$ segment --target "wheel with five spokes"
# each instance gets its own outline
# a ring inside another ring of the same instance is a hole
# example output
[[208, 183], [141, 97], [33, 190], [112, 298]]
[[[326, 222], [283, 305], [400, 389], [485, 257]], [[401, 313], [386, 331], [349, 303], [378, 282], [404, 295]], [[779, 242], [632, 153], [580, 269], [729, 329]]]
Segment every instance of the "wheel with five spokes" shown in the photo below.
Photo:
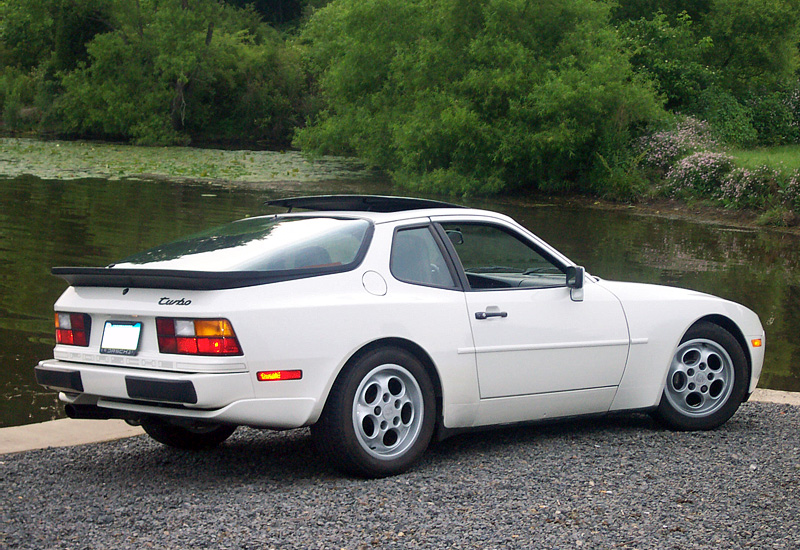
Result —
[[683, 430], [709, 430], [724, 424], [736, 411], [743, 400], [747, 389], [747, 362], [741, 345], [730, 333], [720, 326], [707, 322], [700, 322], [689, 329], [673, 355], [661, 401], [656, 412], [657, 418], [672, 428]]
[[403, 349], [383, 348], [370, 351], [356, 360], [342, 372], [332, 389], [320, 420], [312, 428], [312, 433], [319, 449], [324, 453], [336, 468], [347, 473], [367, 477], [381, 477], [398, 474], [409, 468], [425, 452], [433, 433], [436, 414], [436, 405], [432, 383], [424, 367], [416, 357]]

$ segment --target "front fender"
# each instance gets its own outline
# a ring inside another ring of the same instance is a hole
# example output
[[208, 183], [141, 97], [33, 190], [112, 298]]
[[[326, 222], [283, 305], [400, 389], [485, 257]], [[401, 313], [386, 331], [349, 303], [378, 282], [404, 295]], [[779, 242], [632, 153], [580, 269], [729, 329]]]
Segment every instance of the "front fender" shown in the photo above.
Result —
[[[669, 367], [675, 350], [688, 329], [697, 322], [705, 318], [719, 318], [726, 319], [740, 330], [746, 345], [745, 354], [750, 358], [751, 368], [749, 393], [755, 388], [763, 365], [764, 349], [764, 330], [756, 314], [744, 306], [710, 295], [688, 290], [652, 285], [601, 281], [603, 285], [620, 299], [630, 328], [631, 346], [626, 368], [610, 410], [645, 409], [657, 406], [663, 392]], [[762, 346], [756, 348], [749, 344], [754, 339], [761, 339]]]

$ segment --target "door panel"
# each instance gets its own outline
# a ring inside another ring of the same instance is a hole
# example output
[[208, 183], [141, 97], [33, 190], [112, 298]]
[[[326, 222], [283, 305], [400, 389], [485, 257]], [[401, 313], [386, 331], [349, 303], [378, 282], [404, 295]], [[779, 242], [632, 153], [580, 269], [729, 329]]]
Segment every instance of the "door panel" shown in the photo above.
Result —
[[[513, 227], [499, 222], [456, 221], [452, 219], [441, 220], [440, 225], [460, 263], [461, 273], [468, 286], [466, 297], [475, 348], [461, 351], [475, 353], [482, 399], [541, 394], [618, 386], [625, 368], [629, 346], [629, 333], [621, 304], [613, 294], [586, 277], [583, 301], [573, 301], [566, 280], [567, 263], [558, 255]], [[582, 412], [580, 399], [576, 399], [574, 414]]]
[[[572, 302], [567, 287], [532, 289], [494, 290], [467, 293], [467, 301], [473, 332], [481, 398], [492, 398], [613, 386], [618, 385], [625, 367], [629, 344], [628, 330], [621, 306], [616, 298], [600, 286], [587, 281], [583, 302]], [[485, 313], [500, 313], [483, 318]]]

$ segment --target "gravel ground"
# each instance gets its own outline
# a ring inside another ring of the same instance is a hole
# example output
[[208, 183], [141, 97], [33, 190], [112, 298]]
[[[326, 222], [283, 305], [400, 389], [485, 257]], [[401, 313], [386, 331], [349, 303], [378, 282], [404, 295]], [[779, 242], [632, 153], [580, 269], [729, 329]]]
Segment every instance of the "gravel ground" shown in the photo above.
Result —
[[0, 457], [0, 548], [138, 549], [147, 548], [543, 548], [681, 548], [800, 548], [800, 407], [749, 402], [719, 431], [680, 434], [655, 427], [648, 416], [638, 415], [459, 435], [434, 446], [416, 468], [401, 476], [380, 480], [348, 479], [329, 470], [315, 454], [307, 429], [275, 433], [240, 428], [232, 438], [216, 450], [200, 453], [170, 450], [143, 436], [113, 442], [28, 452]]

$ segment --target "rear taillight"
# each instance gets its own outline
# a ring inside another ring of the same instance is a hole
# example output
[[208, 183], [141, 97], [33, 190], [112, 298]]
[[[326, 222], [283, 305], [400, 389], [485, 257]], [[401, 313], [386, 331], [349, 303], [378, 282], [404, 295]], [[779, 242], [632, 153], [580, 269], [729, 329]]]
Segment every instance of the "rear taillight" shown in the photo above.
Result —
[[91, 319], [88, 314], [74, 313], [63, 313], [55, 312], [56, 343], [61, 344], [80, 346], [89, 346], [89, 338], [91, 323]]
[[212, 355], [216, 356], [233, 355], [243, 355], [235, 334], [229, 321], [225, 319], [189, 319], [157, 318], [156, 322], [159, 350], [162, 353], [192, 355]]

